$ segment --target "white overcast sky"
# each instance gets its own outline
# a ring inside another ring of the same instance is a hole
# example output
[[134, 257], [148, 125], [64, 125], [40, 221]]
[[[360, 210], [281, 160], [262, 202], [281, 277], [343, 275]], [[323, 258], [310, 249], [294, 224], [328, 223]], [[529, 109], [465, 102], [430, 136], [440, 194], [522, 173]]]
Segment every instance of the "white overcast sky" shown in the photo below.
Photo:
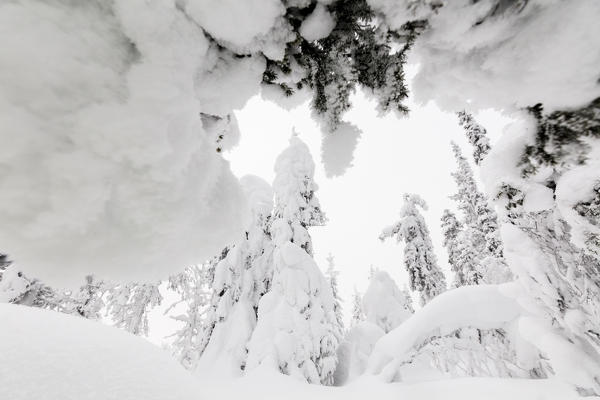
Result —
[[[272, 183], [274, 176], [273, 167], [277, 156], [286, 147], [293, 127], [310, 148], [317, 167], [315, 177], [320, 190], [316, 193], [329, 220], [327, 226], [311, 228], [316, 260], [323, 270], [327, 267], [326, 256], [331, 253], [340, 272], [340, 290], [348, 310], [354, 286], [363, 293], [367, 286], [370, 266], [387, 270], [401, 287], [407, 283], [407, 274], [402, 263], [403, 246], [392, 240], [382, 244], [378, 239], [381, 230], [396, 221], [401, 204], [401, 197], [404, 192], [418, 193], [426, 200], [430, 209], [424, 213], [430, 229], [440, 265], [448, 272], [447, 256], [442, 244], [439, 222], [444, 208], [455, 208], [449, 197], [456, 189], [450, 173], [457, 168], [449, 146], [451, 139], [459, 143], [472, 165], [471, 148], [454, 114], [442, 112], [434, 104], [422, 105], [409, 104], [411, 111], [408, 117], [398, 118], [393, 115], [378, 117], [374, 103], [359, 93], [352, 98], [353, 108], [344, 118], [361, 128], [362, 134], [354, 154], [354, 164], [342, 177], [326, 178], [321, 158], [321, 132], [311, 116], [308, 102], [288, 111], [258, 96], [251, 99], [243, 110], [236, 112], [241, 133], [239, 145], [224, 155], [230, 161], [233, 172], [240, 177], [246, 174], [255, 174]], [[496, 112], [490, 111], [477, 114], [478, 121], [485, 125], [492, 140], [498, 137], [503, 127], [509, 121]]]

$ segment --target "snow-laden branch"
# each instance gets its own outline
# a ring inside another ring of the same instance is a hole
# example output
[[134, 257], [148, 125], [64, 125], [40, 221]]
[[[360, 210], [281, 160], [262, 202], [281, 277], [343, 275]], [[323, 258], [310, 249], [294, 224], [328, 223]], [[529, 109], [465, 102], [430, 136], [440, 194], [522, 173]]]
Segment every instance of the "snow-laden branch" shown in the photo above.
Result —
[[380, 339], [375, 346], [368, 362], [366, 374], [380, 375], [387, 382], [397, 379], [398, 368], [411, 358], [411, 350], [432, 337], [447, 335], [461, 328], [469, 327], [486, 330], [515, 326], [519, 336], [542, 353], [548, 360], [558, 378], [579, 387], [599, 389], [600, 370], [598, 362], [575, 342], [567, 338], [557, 329], [522, 306], [519, 300], [517, 282], [500, 285], [484, 285], [466, 286], [448, 291], [438, 296], [398, 327]]

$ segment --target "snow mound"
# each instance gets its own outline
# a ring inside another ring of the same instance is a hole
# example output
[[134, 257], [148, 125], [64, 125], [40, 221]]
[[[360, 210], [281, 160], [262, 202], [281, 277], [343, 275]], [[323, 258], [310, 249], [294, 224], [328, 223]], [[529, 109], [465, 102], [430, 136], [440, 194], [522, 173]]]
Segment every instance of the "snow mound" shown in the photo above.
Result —
[[167, 353], [140, 338], [115, 328], [81, 318], [50, 311], [16, 305], [0, 304], [0, 318], [2, 325], [0, 332], [0, 389], [2, 399], [19, 400], [141, 400], [184, 400], [201, 398], [202, 386]]

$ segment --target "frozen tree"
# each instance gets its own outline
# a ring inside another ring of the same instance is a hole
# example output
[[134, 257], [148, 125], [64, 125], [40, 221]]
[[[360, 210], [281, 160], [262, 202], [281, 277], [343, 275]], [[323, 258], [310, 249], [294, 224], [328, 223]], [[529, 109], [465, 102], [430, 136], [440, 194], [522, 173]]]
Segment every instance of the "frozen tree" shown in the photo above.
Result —
[[[498, 283], [505, 282], [511, 279], [511, 274], [504, 260], [503, 253], [503, 245], [500, 237], [498, 220], [496, 212], [490, 205], [487, 198], [478, 188], [472, 169], [456, 143], [452, 142], [451, 146], [458, 166], [457, 171], [452, 173], [458, 189], [457, 193], [450, 198], [457, 202], [458, 209], [462, 212], [464, 228], [463, 238], [459, 240], [464, 247], [462, 257], [462, 262], [471, 265], [466, 269], [474, 272], [472, 279], [466, 279], [467, 282], [478, 283], [479, 279], [475, 277], [479, 274], [485, 283]], [[471, 258], [476, 256], [478, 260]]]
[[364, 313], [362, 306], [362, 296], [360, 292], [355, 288], [352, 297], [352, 307], [351, 324], [351, 328], [355, 326], [366, 319]]
[[305, 250], [309, 255], [313, 255], [311, 239], [306, 228], [313, 226], [321, 226], [326, 222], [326, 218], [314, 193], [318, 189], [318, 185], [313, 180], [315, 165], [307, 145], [294, 134], [291, 138], [289, 147], [277, 158], [275, 168], [276, 174], [273, 186], [275, 190], [275, 203], [274, 218], [288, 221], [292, 229], [293, 236], [291, 241]]
[[168, 283], [168, 289], [175, 291], [181, 298], [166, 309], [165, 314], [181, 304], [185, 306], [184, 312], [170, 317], [183, 324], [172, 336], [174, 340], [171, 346], [174, 355], [185, 368], [192, 369], [197, 365], [201, 352], [203, 325], [208, 308], [210, 295], [209, 289], [210, 281], [209, 263], [199, 265], [195, 265], [187, 268], [181, 273], [170, 277]]
[[162, 300], [162, 296], [159, 291], [158, 286], [153, 284], [141, 284], [131, 283], [129, 284], [119, 284], [109, 289], [107, 299], [107, 310], [113, 321], [116, 326], [136, 335], [148, 335], [148, 312], [154, 307], [160, 304]]
[[472, 115], [463, 110], [457, 113], [459, 124], [464, 128], [468, 141], [473, 147], [473, 156], [475, 163], [479, 165], [484, 158], [489, 152], [491, 148], [487, 134], [486, 129], [475, 121]]
[[410, 288], [420, 292], [420, 300], [422, 306], [446, 289], [446, 281], [443, 273], [437, 264], [437, 259], [435, 255], [429, 232], [424, 218], [419, 211], [417, 206], [426, 211], [427, 207], [425, 202], [420, 196], [413, 194], [404, 194], [403, 198], [404, 202], [400, 212], [400, 219], [394, 224], [384, 230], [380, 237], [382, 241], [387, 238], [396, 237], [397, 242], [405, 241], [404, 254], [404, 263], [409, 275]]
[[101, 318], [101, 311], [105, 305], [103, 300], [103, 296], [105, 291], [105, 286], [104, 282], [97, 280], [91, 275], [85, 277], [85, 284], [81, 286], [79, 290], [73, 292], [68, 295], [63, 295], [60, 302], [61, 311], [81, 316], [87, 319], [92, 319], [97, 320]]
[[273, 208], [273, 190], [267, 182], [255, 176], [244, 176], [241, 181], [249, 201], [251, 212], [251, 220], [245, 232], [235, 245], [228, 250], [215, 265], [212, 285], [211, 306], [209, 316], [210, 325], [205, 328], [206, 349], [202, 349], [201, 367], [205, 366], [214, 370], [218, 363], [229, 374], [238, 375], [246, 368], [247, 346], [255, 326], [260, 299], [270, 289], [273, 276], [273, 246], [270, 233], [271, 215]]
[[371, 276], [368, 287], [362, 299], [362, 308], [365, 314], [365, 320], [379, 326], [386, 334], [398, 326], [414, 313], [411, 296], [405, 291], [400, 290], [394, 281], [387, 272], [379, 270], [375, 270]]
[[338, 286], [338, 279], [339, 271], [336, 270], [334, 258], [330, 253], [327, 258], [328, 267], [325, 273], [328, 282], [331, 288], [334, 300], [334, 310], [336, 318], [337, 327], [338, 333], [338, 339], [341, 340], [344, 335], [345, 328], [344, 327], [343, 316], [342, 299], [340, 298]]
[[324, 217], [314, 193], [317, 187], [313, 180], [314, 164], [307, 146], [296, 136], [292, 136], [289, 147], [277, 158], [275, 167], [276, 175], [273, 187], [275, 194], [275, 215], [270, 229], [274, 245], [273, 258], [273, 280], [270, 290], [260, 299], [257, 322], [248, 346], [247, 368], [253, 368], [262, 364], [311, 383], [332, 384], [337, 361], [336, 351], [339, 341], [337, 323], [331, 286], [312, 258], [311, 240], [307, 228], [324, 223]]

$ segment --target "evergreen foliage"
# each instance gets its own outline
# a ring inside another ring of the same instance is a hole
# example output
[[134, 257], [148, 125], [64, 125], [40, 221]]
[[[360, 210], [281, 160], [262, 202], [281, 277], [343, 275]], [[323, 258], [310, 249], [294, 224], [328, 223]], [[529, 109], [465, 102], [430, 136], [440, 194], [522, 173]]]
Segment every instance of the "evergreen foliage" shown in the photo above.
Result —
[[428, 229], [424, 218], [416, 207], [426, 210], [427, 206], [425, 202], [420, 196], [413, 194], [404, 194], [404, 202], [400, 212], [400, 219], [393, 225], [385, 229], [380, 236], [381, 241], [391, 237], [396, 237], [397, 242], [404, 241], [404, 263], [409, 275], [410, 288], [420, 292], [420, 300], [422, 306], [446, 289], [446, 281], [442, 271], [437, 264], [437, 258], [435, 254]]

